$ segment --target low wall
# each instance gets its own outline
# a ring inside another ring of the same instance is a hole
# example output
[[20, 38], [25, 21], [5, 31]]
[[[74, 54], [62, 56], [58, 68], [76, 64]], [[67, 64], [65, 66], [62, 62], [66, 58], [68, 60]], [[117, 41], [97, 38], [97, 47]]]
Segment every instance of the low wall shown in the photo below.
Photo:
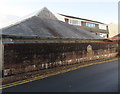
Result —
[[91, 61], [92, 60], [104, 59], [114, 57], [117, 55], [117, 43], [109, 42], [87, 42], [85, 43], [30, 43], [24, 44], [26, 43], [12, 44], [4, 44], [4, 66], [3, 75], [6, 76], [14, 75], [32, 71], [36, 71], [45, 69], [50, 68], [61, 66], [66, 66], [66, 65], [78, 63]]

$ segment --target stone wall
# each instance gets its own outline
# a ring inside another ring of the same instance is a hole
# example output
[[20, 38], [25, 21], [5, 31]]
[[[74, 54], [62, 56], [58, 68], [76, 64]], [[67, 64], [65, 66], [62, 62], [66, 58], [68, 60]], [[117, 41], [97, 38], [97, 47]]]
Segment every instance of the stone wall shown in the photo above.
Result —
[[19, 44], [4, 44], [4, 68], [3, 72], [4, 76], [7, 76], [19, 74], [32, 71], [36, 71], [51, 68], [61, 66], [65, 66], [71, 64], [79, 63], [83, 62], [87, 62], [93, 60], [104, 59], [108, 58], [115, 57], [117, 53], [117, 44], [112, 42], [87, 42], [85, 43], [35, 43]]

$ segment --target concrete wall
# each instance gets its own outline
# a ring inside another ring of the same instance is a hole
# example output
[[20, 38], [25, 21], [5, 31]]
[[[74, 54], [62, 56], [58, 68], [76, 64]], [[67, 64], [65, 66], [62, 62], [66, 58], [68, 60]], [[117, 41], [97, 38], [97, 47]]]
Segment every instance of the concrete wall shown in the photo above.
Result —
[[119, 31], [118, 33], [118, 25], [116, 24], [110, 24], [108, 25], [109, 33], [109, 38], [110, 38], [120, 33]]

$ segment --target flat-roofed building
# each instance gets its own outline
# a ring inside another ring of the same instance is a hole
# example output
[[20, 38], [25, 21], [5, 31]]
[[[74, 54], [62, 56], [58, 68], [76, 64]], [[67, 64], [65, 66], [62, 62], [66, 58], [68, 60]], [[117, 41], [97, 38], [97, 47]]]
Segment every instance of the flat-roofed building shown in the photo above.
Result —
[[62, 21], [70, 24], [80, 28], [84, 29], [88, 31], [90, 31], [90, 32], [105, 38], [108, 38], [109, 33], [108, 30], [108, 25], [104, 23], [100, 22], [87, 19], [76, 17], [66, 15], [60, 14], [55, 14], [58, 19]]

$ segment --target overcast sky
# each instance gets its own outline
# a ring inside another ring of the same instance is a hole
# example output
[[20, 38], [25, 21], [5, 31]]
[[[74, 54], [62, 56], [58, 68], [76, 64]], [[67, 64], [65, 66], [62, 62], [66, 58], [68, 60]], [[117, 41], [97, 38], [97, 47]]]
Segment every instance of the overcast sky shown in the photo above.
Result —
[[118, 19], [118, 1], [120, 0], [0, 0], [0, 28], [1, 28], [12, 23], [21, 18], [34, 12], [35, 11], [37, 11], [44, 7], [46, 7], [51, 11], [54, 13], [59, 13], [68, 15], [77, 17], [84, 18], [88, 19], [102, 22], [108, 24], [113, 23], [117, 23]]

